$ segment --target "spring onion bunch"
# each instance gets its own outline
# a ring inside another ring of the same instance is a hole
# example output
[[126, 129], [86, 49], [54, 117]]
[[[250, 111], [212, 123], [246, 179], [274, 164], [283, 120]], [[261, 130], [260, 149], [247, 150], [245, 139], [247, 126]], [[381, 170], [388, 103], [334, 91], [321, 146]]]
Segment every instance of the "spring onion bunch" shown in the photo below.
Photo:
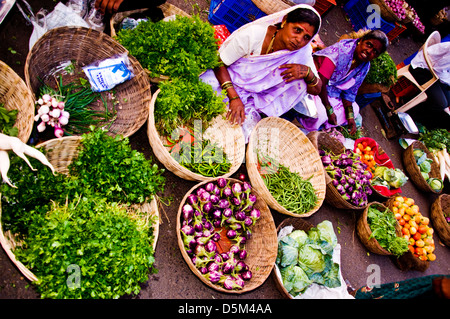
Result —
[[[220, 178], [206, 184], [188, 196], [186, 203], [182, 207], [182, 221], [181, 233], [186, 251], [194, 265], [207, 280], [214, 284], [220, 285], [229, 290], [243, 288], [246, 281], [252, 279], [252, 273], [245, 261], [247, 254], [245, 247], [246, 242], [252, 236], [251, 228], [260, 217], [260, 211], [254, 205], [257, 199], [251, 192], [252, 186], [247, 182], [234, 182]], [[225, 249], [225, 243], [229, 243], [229, 250]]]
[[368, 202], [368, 196], [372, 194], [372, 190], [370, 187], [372, 177], [372, 173], [366, 170], [367, 165], [360, 161], [360, 156], [347, 149], [344, 153], [335, 155], [331, 152], [320, 150], [321, 159], [325, 169], [328, 174], [332, 179], [332, 184], [343, 198], [348, 202], [358, 207], [366, 206]]

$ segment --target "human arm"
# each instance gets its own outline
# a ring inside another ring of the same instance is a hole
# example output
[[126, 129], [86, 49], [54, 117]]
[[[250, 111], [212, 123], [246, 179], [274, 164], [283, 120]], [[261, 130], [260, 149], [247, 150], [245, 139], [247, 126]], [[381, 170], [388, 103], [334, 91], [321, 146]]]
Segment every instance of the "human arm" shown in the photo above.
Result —
[[286, 83], [289, 83], [295, 80], [302, 79], [307, 83], [307, 92], [313, 95], [317, 95], [321, 92], [322, 82], [321, 78], [316, 76], [309, 66], [301, 64], [283, 64], [278, 68], [286, 70], [281, 72], [281, 76]]
[[218, 67], [213, 70], [217, 79], [222, 88], [225, 89], [227, 96], [229, 99], [229, 109], [227, 115], [227, 119], [233, 124], [237, 124], [241, 125], [245, 120], [245, 112], [244, 105], [235, 89], [232, 84], [230, 76], [226, 66], [224, 65]]
[[347, 121], [348, 125], [350, 129], [350, 134], [353, 135], [356, 133], [356, 123], [354, 118], [353, 107], [352, 105], [353, 103], [345, 99], [342, 99], [343, 104]]

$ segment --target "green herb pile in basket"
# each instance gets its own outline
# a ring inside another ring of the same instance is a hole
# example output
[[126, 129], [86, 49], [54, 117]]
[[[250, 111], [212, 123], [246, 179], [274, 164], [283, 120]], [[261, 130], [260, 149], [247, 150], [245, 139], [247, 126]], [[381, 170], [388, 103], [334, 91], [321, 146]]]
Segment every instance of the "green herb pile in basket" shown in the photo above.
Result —
[[397, 82], [397, 69], [396, 65], [390, 56], [387, 52], [384, 52], [377, 57], [377, 58], [370, 62], [370, 67], [369, 71], [364, 80], [367, 84], [380, 84], [389, 87]]
[[78, 155], [73, 160], [68, 176], [59, 173], [55, 175], [45, 166], [31, 157], [30, 162], [37, 171], [32, 171], [18, 156], [11, 154], [10, 180], [18, 187], [14, 188], [0, 183], [2, 226], [4, 231], [10, 230], [22, 244], [13, 251], [17, 257], [39, 280], [33, 283], [43, 298], [117, 298], [126, 294], [135, 294], [139, 292], [141, 283], [148, 280], [148, 275], [154, 272], [153, 230], [156, 220], [137, 208], [136, 204], [149, 202], [157, 192], [163, 191], [165, 180], [160, 169], [140, 153], [131, 149], [126, 138], [109, 136], [102, 129], [83, 135]]
[[389, 252], [398, 257], [408, 251], [408, 242], [405, 238], [397, 236], [396, 231], [397, 220], [395, 218], [394, 214], [387, 208], [383, 210], [379, 210], [379, 206], [371, 205], [368, 209], [367, 217], [367, 221], [372, 232], [369, 238], [374, 238], [377, 240], [381, 247], [385, 249]]
[[198, 15], [190, 17], [178, 16], [175, 20], [167, 21], [162, 20], [157, 22], [147, 21], [140, 22], [134, 29], [123, 29], [118, 32], [116, 40], [124, 46], [140, 63], [143, 67], [149, 71], [151, 77], [157, 77], [164, 75], [170, 78], [175, 77], [184, 77], [190, 79], [196, 79], [203, 72], [208, 69], [212, 69], [218, 65], [217, 41], [214, 35], [214, 29], [209, 23], [202, 21]]

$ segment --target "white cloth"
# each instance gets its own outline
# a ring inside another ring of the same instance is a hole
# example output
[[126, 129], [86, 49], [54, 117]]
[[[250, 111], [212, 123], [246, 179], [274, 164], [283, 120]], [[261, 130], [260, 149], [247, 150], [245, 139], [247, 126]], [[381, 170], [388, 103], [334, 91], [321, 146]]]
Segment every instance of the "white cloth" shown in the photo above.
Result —
[[[450, 42], [442, 42], [429, 46], [427, 50], [428, 55], [430, 59], [430, 62], [440, 81], [450, 86]], [[411, 61], [411, 65], [414, 69], [418, 67], [428, 69], [428, 66], [424, 58], [423, 50], [420, 50], [417, 54]]]

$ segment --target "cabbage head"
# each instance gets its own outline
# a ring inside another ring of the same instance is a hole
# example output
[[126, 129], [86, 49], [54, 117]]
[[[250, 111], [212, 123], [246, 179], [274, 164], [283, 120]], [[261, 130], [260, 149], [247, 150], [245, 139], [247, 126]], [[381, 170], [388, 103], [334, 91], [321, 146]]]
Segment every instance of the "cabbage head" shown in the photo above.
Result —
[[331, 246], [333, 250], [337, 243], [337, 238], [334, 232], [333, 226], [331, 222], [327, 220], [323, 221], [317, 225], [317, 229], [319, 230], [320, 239], [324, 240], [331, 245]]
[[290, 238], [292, 238], [297, 241], [298, 245], [301, 246], [306, 243], [306, 241], [308, 238], [308, 236], [306, 232], [302, 230], [293, 230], [289, 235]]
[[308, 287], [312, 284], [312, 281], [308, 278], [307, 274], [303, 270], [303, 269], [298, 266], [294, 265], [289, 265], [291, 266], [279, 269], [283, 280], [283, 285], [286, 289], [291, 295], [296, 296], [304, 291]]
[[423, 161], [419, 166], [421, 172], [424, 173], [430, 173], [431, 169], [431, 160], [427, 159], [428, 160]]
[[325, 260], [324, 254], [318, 249], [312, 247], [314, 246], [307, 244], [299, 248], [298, 253], [298, 263], [301, 268], [308, 274], [319, 273], [325, 270], [326, 265]]
[[298, 244], [294, 239], [289, 237], [290, 236], [286, 236], [282, 238], [281, 238], [278, 245], [277, 262], [281, 267], [286, 267], [290, 265], [296, 264], [298, 259]]

